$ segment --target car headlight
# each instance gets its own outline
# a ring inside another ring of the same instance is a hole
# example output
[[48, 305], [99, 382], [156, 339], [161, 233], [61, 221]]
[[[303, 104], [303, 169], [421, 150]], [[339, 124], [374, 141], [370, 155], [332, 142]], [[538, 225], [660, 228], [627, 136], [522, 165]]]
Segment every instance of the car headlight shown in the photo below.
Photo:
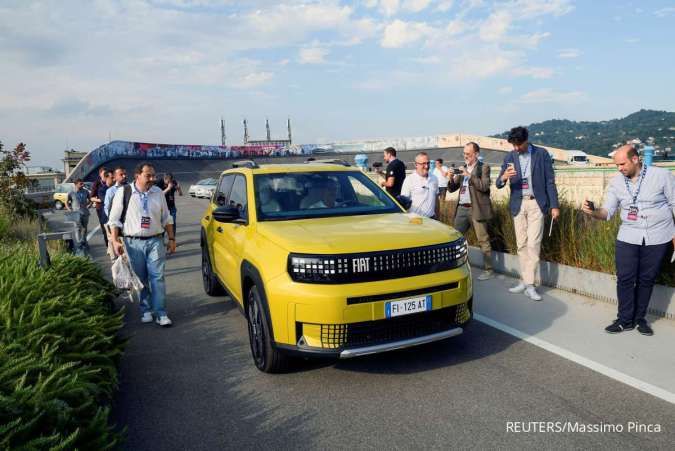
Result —
[[332, 255], [303, 254], [291, 253], [288, 258], [288, 272], [291, 278], [297, 282], [327, 284], [339, 284], [364, 282], [409, 277], [450, 270], [458, 267], [467, 262], [468, 249], [466, 241], [463, 237], [452, 242], [436, 245], [412, 248], [373, 252]]

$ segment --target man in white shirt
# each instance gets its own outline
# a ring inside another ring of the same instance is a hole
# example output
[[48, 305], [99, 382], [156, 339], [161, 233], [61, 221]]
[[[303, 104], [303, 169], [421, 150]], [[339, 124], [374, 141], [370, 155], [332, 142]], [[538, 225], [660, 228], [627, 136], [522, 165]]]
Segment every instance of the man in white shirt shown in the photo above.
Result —
[[435, 160], [435, 167], [433, 171], [433, 175], [435, 176], [438, 181], [438, 199], [439, 203], [444, 201], [446, 194], [448, 186], [448, 167], [443, 164], [443, 159], [439, 158]]
[[[135, 168], [135, 182], [117, 191], [113, 200], [108, 223], [111, 229], [111, 237], [115, 254], [120, 256], [126, 247], [130, 264], [144, 286], [140, 294], [140, 303], [143, 323], [150, 323], [154, 320], [161, 326], [165, 327], [173, 324], [166, 314], [165, 305], [166, 289], [164, 275], [166, 252], [174, 253], [176, 248], [172, 218], [169, 211], [164, 194], [161, 189], [154, 185], [155, 175], [155, 168], [150, 163], [141, 163]], [[163, 237], [165, 231], [168, 236], [168, 243], [165, 249]], [[118, 240], [123, 231], [124, 245]], [[129, 203], [125, 206], [125, 198]]]
[[434, 175], [430, 173], [429, 168], [430, 164], [428, 155], [424, 152], [419, 152], [415, 158], [415, 172], [406, 177], [403, 183], [400, 195], [411, 199], [411, 204], [409, 212], [435, 219], [435, 210], [438, 193], [438, 181]]

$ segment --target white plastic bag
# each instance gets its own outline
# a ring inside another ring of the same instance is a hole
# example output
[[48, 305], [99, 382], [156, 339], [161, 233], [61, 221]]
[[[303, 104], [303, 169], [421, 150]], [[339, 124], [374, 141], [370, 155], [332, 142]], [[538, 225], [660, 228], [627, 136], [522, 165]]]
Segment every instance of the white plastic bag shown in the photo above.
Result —
[[[120, 289], [128, 290], [132, 292], [140, 293], [144, 286], [131, 267], [126, 251], [125, 253], [117, 258], [113, 263], [111, 268], [113, 281], [115, 286]], [[130, 295], [130, 299], [133, 300], [133, 299]]]

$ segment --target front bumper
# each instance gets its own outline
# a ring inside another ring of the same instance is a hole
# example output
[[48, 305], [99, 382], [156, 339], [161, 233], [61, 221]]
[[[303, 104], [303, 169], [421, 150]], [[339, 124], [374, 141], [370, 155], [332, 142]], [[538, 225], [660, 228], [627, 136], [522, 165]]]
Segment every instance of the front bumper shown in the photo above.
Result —
[[377, 345], [368, 346], [359, 348], [349, 349], [340, 352], [339, 357], [344, 359], [401, 349], [441, 340], [459, 335], [463, 333], [463, 329], [460, 327], [455, 327], [445, 331], [433, 334], [415, 338]]

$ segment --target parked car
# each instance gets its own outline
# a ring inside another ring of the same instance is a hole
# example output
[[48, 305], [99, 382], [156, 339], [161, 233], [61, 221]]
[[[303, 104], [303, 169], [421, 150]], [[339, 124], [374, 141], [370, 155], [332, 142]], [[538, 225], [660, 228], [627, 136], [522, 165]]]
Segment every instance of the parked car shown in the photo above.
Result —
[[459, 335], [472, 317], [472, 281], [467, 259], [466, 239], [454, 229], [440, 222], [408, 213], [388, 194], [359, 169], [338, 164], [319, 163], [258, 166], [251, 163], [222, 172], [214, 195], [201, 220], [202, 273], [205, 292], [213, 296], [227, 292], [240, 308], [247, 320], [251, 354], [257, 368], [265, 372], [284, 371], [292, 355], [348, 358], [418, 345]]
[[212, 178], [208, 178], [198, 181], [197, 183], [190, 186], [188, 192], [190, 196], [200, 198], [210, 198], [215, 190], [217, 184], [217, 180]]
[[60, 210], [64, 208], [67, 203], [68, 192], [74, 191], [74, 183], [63, 183], [56, 185], [55, 190], [53, 196], [54, 203], [54, 207], [56, 210]]

